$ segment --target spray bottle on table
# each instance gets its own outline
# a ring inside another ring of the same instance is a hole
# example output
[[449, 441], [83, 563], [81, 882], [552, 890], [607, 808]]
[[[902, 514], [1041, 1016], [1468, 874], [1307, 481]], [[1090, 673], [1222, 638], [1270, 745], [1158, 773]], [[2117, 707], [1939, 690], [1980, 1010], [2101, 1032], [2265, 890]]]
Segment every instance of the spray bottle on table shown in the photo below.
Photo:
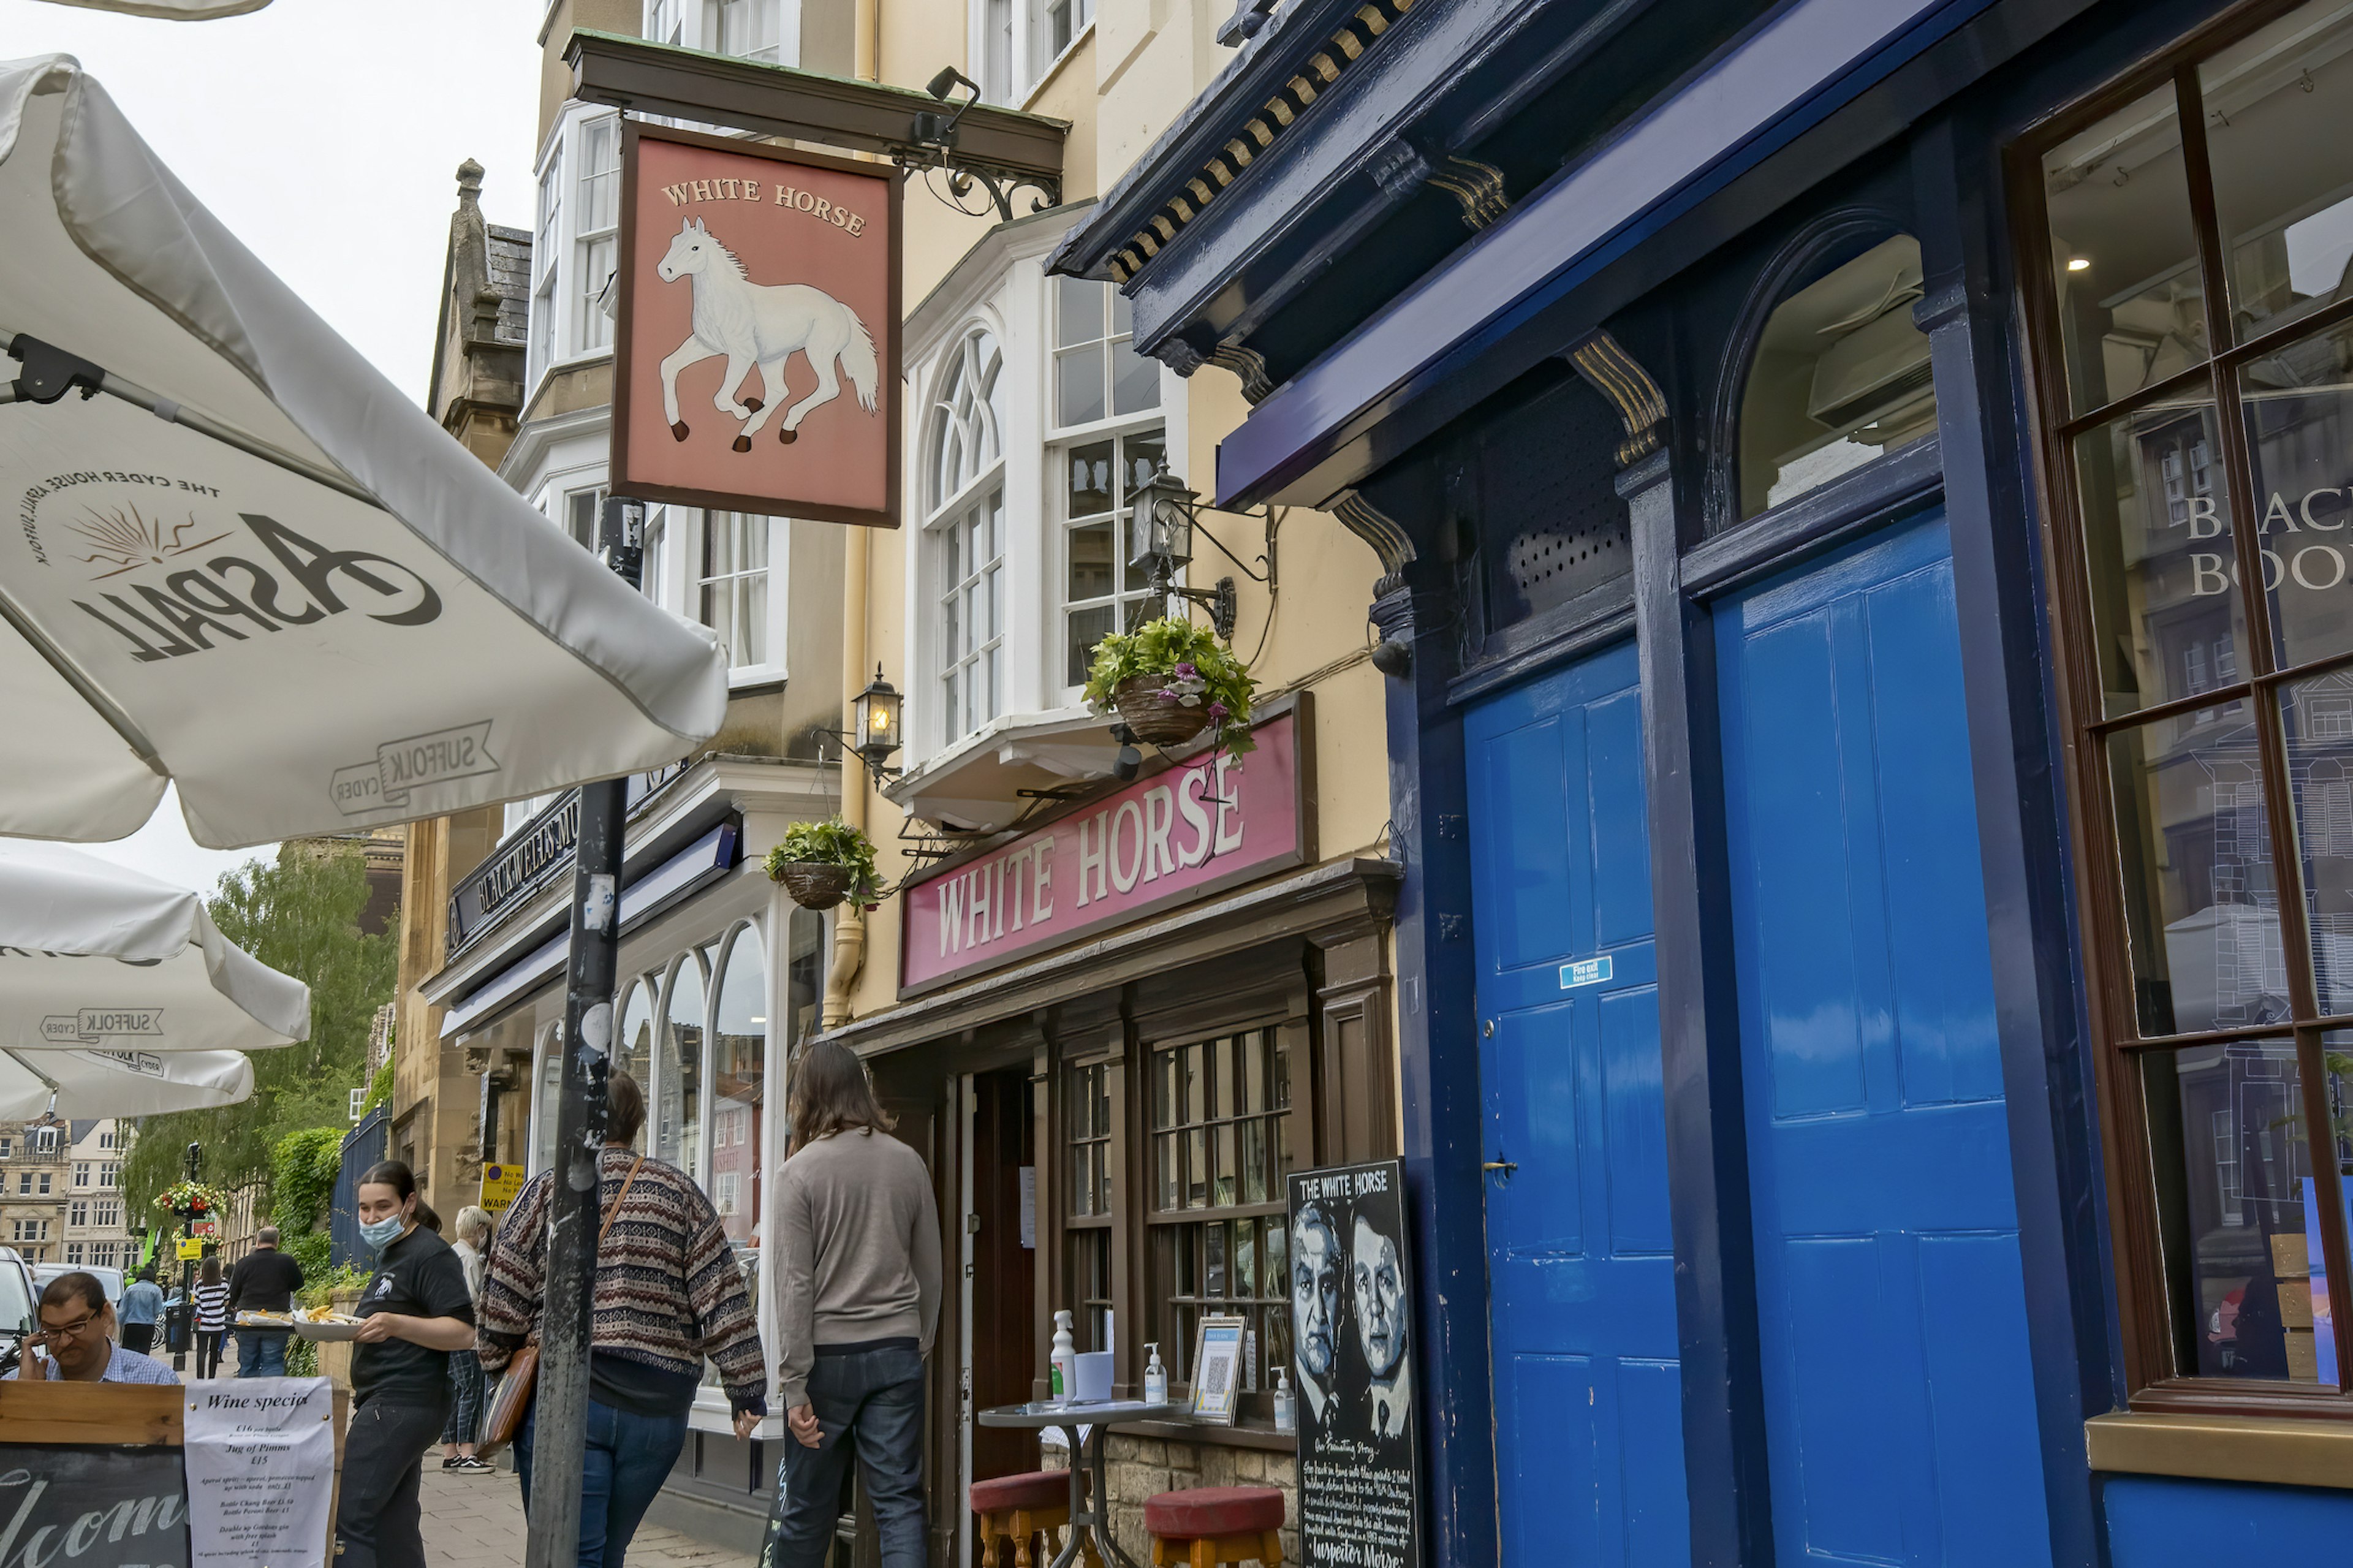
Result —
[[1144, 1399], [1146, 1404], [1158, 1405], [1166, 1403], [1168, 1395], [1167, 1376], [1166, 1370], [1159, 1356], [1156, 1342], [1147, 1344], [1148, 1361], [1144, 1375]]
[[1059, 1405], [1074, 1397], [1076, 1389], [1075, 1366], [1076, 1352], [1073, 1337], [1071, 1311], [1059, 1309], [1054, 1314], [1055, 1330], [1050, 1352], [1050, 1403]]
[[1289, 1433], [1295, 1430], [1295, 1395], [1288, 1383], [1287, 1369], [1278, 1366], [1275, 1370], [1276, 1382], [1272, 1400], [1275, 1427], [1279, 1433]]

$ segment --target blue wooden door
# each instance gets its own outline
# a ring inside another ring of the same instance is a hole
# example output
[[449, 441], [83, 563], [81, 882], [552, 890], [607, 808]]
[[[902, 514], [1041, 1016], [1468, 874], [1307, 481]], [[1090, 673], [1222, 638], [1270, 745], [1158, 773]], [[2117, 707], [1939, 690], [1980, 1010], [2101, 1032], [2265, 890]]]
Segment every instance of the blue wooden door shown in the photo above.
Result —
[[1486, 1191], [1502, 1560], [1506, 1568], [1688, 1564], [1690, 1558], [1639, 695], [1634, 651], [1626, 647], [1483, 703], [1466, 721], [1485, 1134]]
[[1778, 1562], [2010, 1567], [2050, 1563], [1961, 678], [1949, 546], [1941, 514], [1930, 514], [1749, 594], [1718, 613], [1720, 690], [1772, 1504]]

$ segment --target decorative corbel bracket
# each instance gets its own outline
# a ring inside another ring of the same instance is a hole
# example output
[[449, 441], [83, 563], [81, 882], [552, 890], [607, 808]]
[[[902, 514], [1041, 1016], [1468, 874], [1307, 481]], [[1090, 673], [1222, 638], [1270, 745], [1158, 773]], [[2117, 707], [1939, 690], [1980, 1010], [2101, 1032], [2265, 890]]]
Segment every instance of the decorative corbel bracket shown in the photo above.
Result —
[[1665, 396], [1649, 373], [1605, 331], [1597, 331], [1569, 350], [1567, 357], [1579, 374], [1614, 406], [1627, 433], [1614, 452], [1621, 469], [1662, 448], [1668, 411]]

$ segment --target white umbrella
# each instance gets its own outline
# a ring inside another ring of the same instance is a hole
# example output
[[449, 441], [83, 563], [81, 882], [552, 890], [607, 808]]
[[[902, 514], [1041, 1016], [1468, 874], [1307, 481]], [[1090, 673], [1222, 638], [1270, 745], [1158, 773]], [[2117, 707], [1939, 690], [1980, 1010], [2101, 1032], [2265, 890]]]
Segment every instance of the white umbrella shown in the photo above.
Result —
[[196, 894], [83, 853], [54, 845], [0, 839], [0, 1048], [86, 1056], [119, 1051], [168, 1055], [282, 1047], [310, 1036], [310, 994], [306, 985], [269, 967], [222, 937]]
[[197, 1051], [22, 1050], [0, 1047], [0, 1121], [25, 1121], [52, 1109], [59, 1118], [138, 1117], [228, 1105], [248, 1099], [254, 1087], [251, 1059], [239, 1051]]
[[712, 636], [657, 608], [519, 498], [348, 346], [188, 194], [69, 56], [0, 64], [0, 342], [22, 366], [0, 395], [0, 676], [8, 731], [0, 750], [0, 834], [85, 840], [121, 837], [142, 824], [173, 778], [193, 837], [219, 848], [443, 814], [663, 765], [717, 731], [725, 709], [724, 657]]
[[172, 20], [204, 20], [246, 14], [265, 7], [271, 0], [51, 0], [51, 3]]

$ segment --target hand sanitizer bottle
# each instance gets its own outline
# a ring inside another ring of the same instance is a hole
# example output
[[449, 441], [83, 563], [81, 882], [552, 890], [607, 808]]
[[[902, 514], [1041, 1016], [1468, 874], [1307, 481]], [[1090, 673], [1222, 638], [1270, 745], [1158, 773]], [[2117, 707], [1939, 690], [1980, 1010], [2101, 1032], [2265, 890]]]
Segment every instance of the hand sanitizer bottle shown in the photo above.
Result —
[[1060, 1406], [1075, 1394], [1075, 1350], [1071, 1310], [1061, 1310], [1054, 1313], [1055, 1329], [1050, 1353], [1050, 1403]]
[[1166, 1403], [1168, 1396], [1167, 1373], [1158, 1354], [1156, 1343], [1148, 1343], [1148, 1360], [1144, 1377], [1144, 1397], [1146, 1404], [1158, 1405]]
[[1282, 1433], [1290, 1433], [1295, 1431], [1295, 1396], [1288, 1384], [1286, 1368], [1279, 1366], [1275, 1369], [1276, 1382], [1272, 1399], [1276, 1431]]

